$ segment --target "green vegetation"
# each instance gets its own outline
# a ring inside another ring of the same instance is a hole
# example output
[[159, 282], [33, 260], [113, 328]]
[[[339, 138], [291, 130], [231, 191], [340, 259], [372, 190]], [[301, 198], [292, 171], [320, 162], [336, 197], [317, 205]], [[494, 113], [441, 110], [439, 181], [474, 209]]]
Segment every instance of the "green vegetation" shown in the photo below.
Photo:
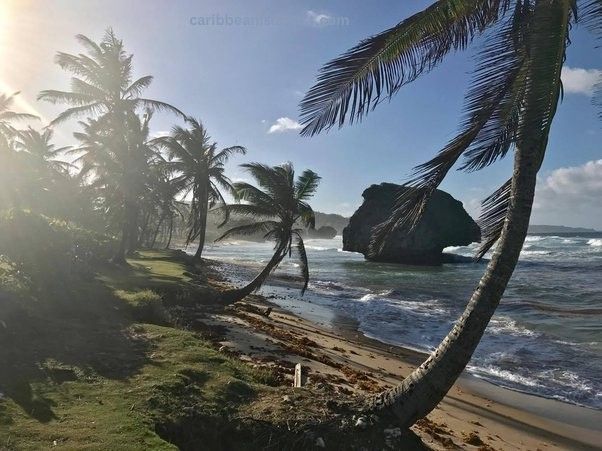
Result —
[[324, 66], [315, 85], [310, 89], [301, 103], [302, 134], [311, 136], [334, 127], [361, 120], [383, 100], [392, 97], [404, 86], [432, 70], [452, 52], [468, 48], [474, 39], [483, 34], [487, 37], [479, 51], [471, 85], [465, 100], [465, 110], [460, 132], [433, 159], [416, 167], [413, 176], [405, 185], [408, 189], [398, 199], [389, 219], [374, 229], [372, 245], [376, 250], [385, 243], [391, 232], [400, 228], [412, 229], [421, 218], [432, 195], [458, 161], [463, 160], [460, 169], [470, 172], [482, 169], [502, 159], [511, 151], [515, 154], [512, 176], [484, 201], [480, 222], [483, 238], [477, 259], [498, 243], [485, 273], [461, 317], [429, 358], [397, 387], [384, 392], [370, 403], [369, 408], [377, 413], [395, 415], [403, 427], [409, 427], [432, 411], [449, 391], [468, 363], [501, 299], [516, 265], [528, 230], [538, 172], [543, 162], [551, 127], [562, 93], [561, 71], [571, 39], [570, 32], [574, 25], [584, 23], [600, 38], [602, 7], [601, 1], [538, 0], [533, 2], [502, 0], [440, 0], [385, 31], [366, 39]]
[[[0, 301], [0, 361], [4, 362], [0, 370], [0, 449], [39, 449], [52, 447], [54, 443], [69, 448], [110, 449], [174, 449], [165, 437], [184, 447], [181, 424], [193, 418], [197, 421], [195, 434], [208, 442], [220, 439], [215, 433], [229, 428], [228, 419], [238, 408], [274, 382], [269, 373], [249, 367], [235, 358], [225, 356], [197, 334], [170, 326], [165, 315], [169, 305], [207, 301], [208, 288], [191, 283], [187, 261], [180, 253], [172, 251], [141, 252], [126, 269], [102, 264], [91, 278], [80, 276], [62, 280], [60, 285], [45, 280], [43, 296], [38, 296], [24, 287], [11, 283], [12, 291], [3, 291]], [[0, 267], [0, 278], [16, 277], [3, 263]]]
[[221, 240], [233, 235], [246, 235], [263, 234], [263, 238], [275, 242], [274, 254], [266, 266], [255, 279], [243, 288], [226, 293], [223, 297], [229, 300], [239, 300], [260, 288], [270, 274], [286, 256], [292, 254], [293, 246], [299, 260], [301, 273], [304, 279], [303, 294], [309, 282], [309, 272], [307, 256], [302, 235], [302, 229], [297, 227], [299, 223], [306, 228], [315, 229], [315, 215], [308, 202], [317, 190], [320, 178], [315, 172], [306, 169], [297, 179], [291, 162], [272, 167], [257, 163], [241, 165], [255, 178], [261, 189], [245, 182], [234, 183], [235, 198], [239, 203], [222, 207], [229, 212], [250, 218], [253, 222], [231, 228], [217, 240]]

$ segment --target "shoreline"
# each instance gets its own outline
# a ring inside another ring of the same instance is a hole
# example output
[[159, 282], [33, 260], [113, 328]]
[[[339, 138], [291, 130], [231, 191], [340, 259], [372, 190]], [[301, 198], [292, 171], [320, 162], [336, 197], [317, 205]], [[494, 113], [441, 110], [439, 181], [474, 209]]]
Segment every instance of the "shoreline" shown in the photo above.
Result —
[[[492, 447], [487, 449], [545, 448], [550, 449], [597, 449], [602, 437], [602, 412], [597, 410], [506, 388], [470, 375], [463, 375], [439, 407], [429, 416], [430, 420], [459, 432], [461, 437], [454, 437], [455, 443], [466, 438], [464, 432], [470, 429]], [[324, 341], [327, 348], [343, 351], [336, 357], [341, 360], [340, 365], [348, 365], [370, 374], [380, 389], [396, 384], [425, 358], [426, 354], [397, 345], [391, 345], [369, 337], [359, 331], [357, 321], [333, 311], [329, 327], [319, 320], [320, 314], [312, 320], [310, 311], [298, 312], [286, 308], [277, 296], [270, 295], [268, 300], [261, 295], [249, 304], [257, 306], [272, 306], [274, 313], [268, 320], [257, 315], [251, 324], [236, 324], [247, 329], [245, 340], [249, 341], [248, 331], [249, 327], [261, 338], [258, 342], [270, 340], [263, 330], [258, 330], [256, 320], [273, 322], [269, 327], [282, 327], [286, 332], [290, 328], [304, 335], [314, 342]], [[237, 330], [221, 344], [243, 355], [243, 359], [263, 363], [273, 358], [274, 349], [264, 351], [259, 344], [245, 346], [241, 341], [241, 331]], [[310, 370], [321, 374], [338, 372], [311, 358], [304, 358]], [[436, 449], [446, 449], [446, 444], [441, 448], [436, 447], [441, 434], [429, 435], [428, 427], [426, 434], [419, 425], [417, 432], [428, 445]], [[280, 280], [276, 277], [276, 287], [290, 287], [290, 280]], [[233, 326], [231, 320], [222, 318], [216, 322]], [[309, 306], [304, 301], [294, 305], [301, 310]], [[229, 262], [225, 264], [212, 259], [220, 267], [237, 265]], [[328, 360], [334, 359], [332, 353], [328, 352]], [[294, 359], [294, 353], [288, 352], [288, 357]], [[229, 278], [225, 276], [228, 284], [234, 283]], [[504, 446], [497, 441], [508, 442]]]

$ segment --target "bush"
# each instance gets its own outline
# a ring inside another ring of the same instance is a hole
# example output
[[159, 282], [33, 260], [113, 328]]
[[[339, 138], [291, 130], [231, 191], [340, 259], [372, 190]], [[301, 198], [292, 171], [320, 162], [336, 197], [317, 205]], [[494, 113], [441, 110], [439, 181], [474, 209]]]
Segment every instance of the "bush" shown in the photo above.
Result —
[[66, 276], [76, 273], [86, 272], [89, 265], [96, 261], [107, 259], [111, 254], [113, 244], [112, 239], [100, 234], [87, 231], [70, 224], [27, 211], [15, 210], [0, 212], [0, 255], [12, 263], [18, 271], [24, 273], [33, 279], [44, 277], [49, 280], [48, 276]]
[[122, 290], [115, 291], [116, 296], [126, 302], [132, 315], [136, 320], [141, 322], [160, 325], [165, 324], [169, 321], [169, 316], [163, 304], [161, 296], [152, 290], [146, 290], [135, 292], [130, 292]]

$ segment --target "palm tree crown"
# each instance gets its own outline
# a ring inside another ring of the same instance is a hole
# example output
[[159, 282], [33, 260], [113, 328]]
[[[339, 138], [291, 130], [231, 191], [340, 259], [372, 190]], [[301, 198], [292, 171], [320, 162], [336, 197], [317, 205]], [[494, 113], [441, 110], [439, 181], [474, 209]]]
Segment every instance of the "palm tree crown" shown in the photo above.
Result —
[[[260, 188], [245, 182], [238, 182], [234, 184], [236, 198], [240, 203], [227, 206], [231, 213], [252, 218], [255, 222], [229, 229], [218, 240], [222, 240], [234, 235], [251, 235], [263, 232], [264, 238], [275, 242], [275, 265], [267, 271], [266, 277], [280, 262], [287, 255], [292, 255], [293, 245], [297, 252], [304, 281], [302, 293], [306, 290], [309, 280], [308, 262], [302, 235], [303, 229], [296, 227], [299, 223], [308, 228], [315, 228], [315, 215], [307, 201], [315, 194], [320, 178], [315, 172], [306, 169], [295, 181], [295, 173], [291, 163], [271, 167], [258, 163], [251, 163], [242, 165], [256, 180]], [[264, 279], [253, 287], [255, 289], [260, 287]]]
[[153, 110], [167, 110], [184, 117], [180, 110], [166, 103], [141, 97], [139, 96], [152, 82], [153, 76], [143, 76], [133, 81], [132, 66], [133, 55], [125, 53], [123, 42], [115, 36], [113, 29], [107, 29], [101, 42], [97, 43], [83, 35], [77, 35], [76, 40], [87, 49], [87, 54], [74, 55], [62, 52], [58, 53], [55, 59], [57, 64], [63, 69], [73, 74], [70, 91], [54, 90], [43, 90], [38, 96], [38, 100], [45, 100], [54, 104], [61, 103], [72, 106], [57, 116], [51, 123], [55, 124], [75, 117], [108, 115], [121, 120], [126, 111], [134, 111], [139, 108]]

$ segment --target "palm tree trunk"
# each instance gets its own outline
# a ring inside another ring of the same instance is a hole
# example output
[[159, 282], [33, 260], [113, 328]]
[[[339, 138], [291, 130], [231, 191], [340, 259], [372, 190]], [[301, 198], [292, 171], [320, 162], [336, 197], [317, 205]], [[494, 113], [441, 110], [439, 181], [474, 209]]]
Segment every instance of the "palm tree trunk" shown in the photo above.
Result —
[[199, 199], [199, 242], [198, 247], [193, 258], [193, 262], [200, 262], [202, 254], [204, 248], [206, 231], [207, 220], [208, 206], [209, 199], [208, 198], [208, 188], [206, 185], [200, 194]]
[[409, 427], [432, 411], [445, 396], [467, 365], [500, 301], [518, 260], [527, 233], [534, 195], [537, 173], [541, 163], [545, 146], [533, 145], [524, 150], [516, 149], [510, 204], [501, 237], [495, 252], [485, 272], [462, 315], [447, 336], [425, 362], [411, 374], [398, 386], [384, 392], [371, 399], [367, 407], [369, 411], [395, 415], [402, 427]]
[[169, 231], [169, 235], [167, 243], [165, 247], [165, 249], [169, 249], [172, 239], [174, 224], [174, 218], [173, 213], [170, 217]]
[[112, 259], [113, 262], [119, 264], [123, 264], [126, 262], [125, 255], [127, 247], [127, 244], [129, 240], [129, 229], [130, 231], [129, 221], [125, 218], [122, 225], [122, 234], [120, 242], [118, 249], [116, 253]]
[[161, 227], [163, 223], [166, 216], [166, 213], [162, 213], [162, 214], [158, 222], [152, 237], [152, 240], [150, 244], [150, 248], [154, 248]]
[[249, 284], [242, 288], [225, 291], [222, 295], [222, 300], [228, 303], [233, 303], [243, 299], [244, 298], [260, 288], [271, 273], [280, 263], [286, 255], [285, 250], [287, 244], [280, 244], [273, 256], [266, 266]]

